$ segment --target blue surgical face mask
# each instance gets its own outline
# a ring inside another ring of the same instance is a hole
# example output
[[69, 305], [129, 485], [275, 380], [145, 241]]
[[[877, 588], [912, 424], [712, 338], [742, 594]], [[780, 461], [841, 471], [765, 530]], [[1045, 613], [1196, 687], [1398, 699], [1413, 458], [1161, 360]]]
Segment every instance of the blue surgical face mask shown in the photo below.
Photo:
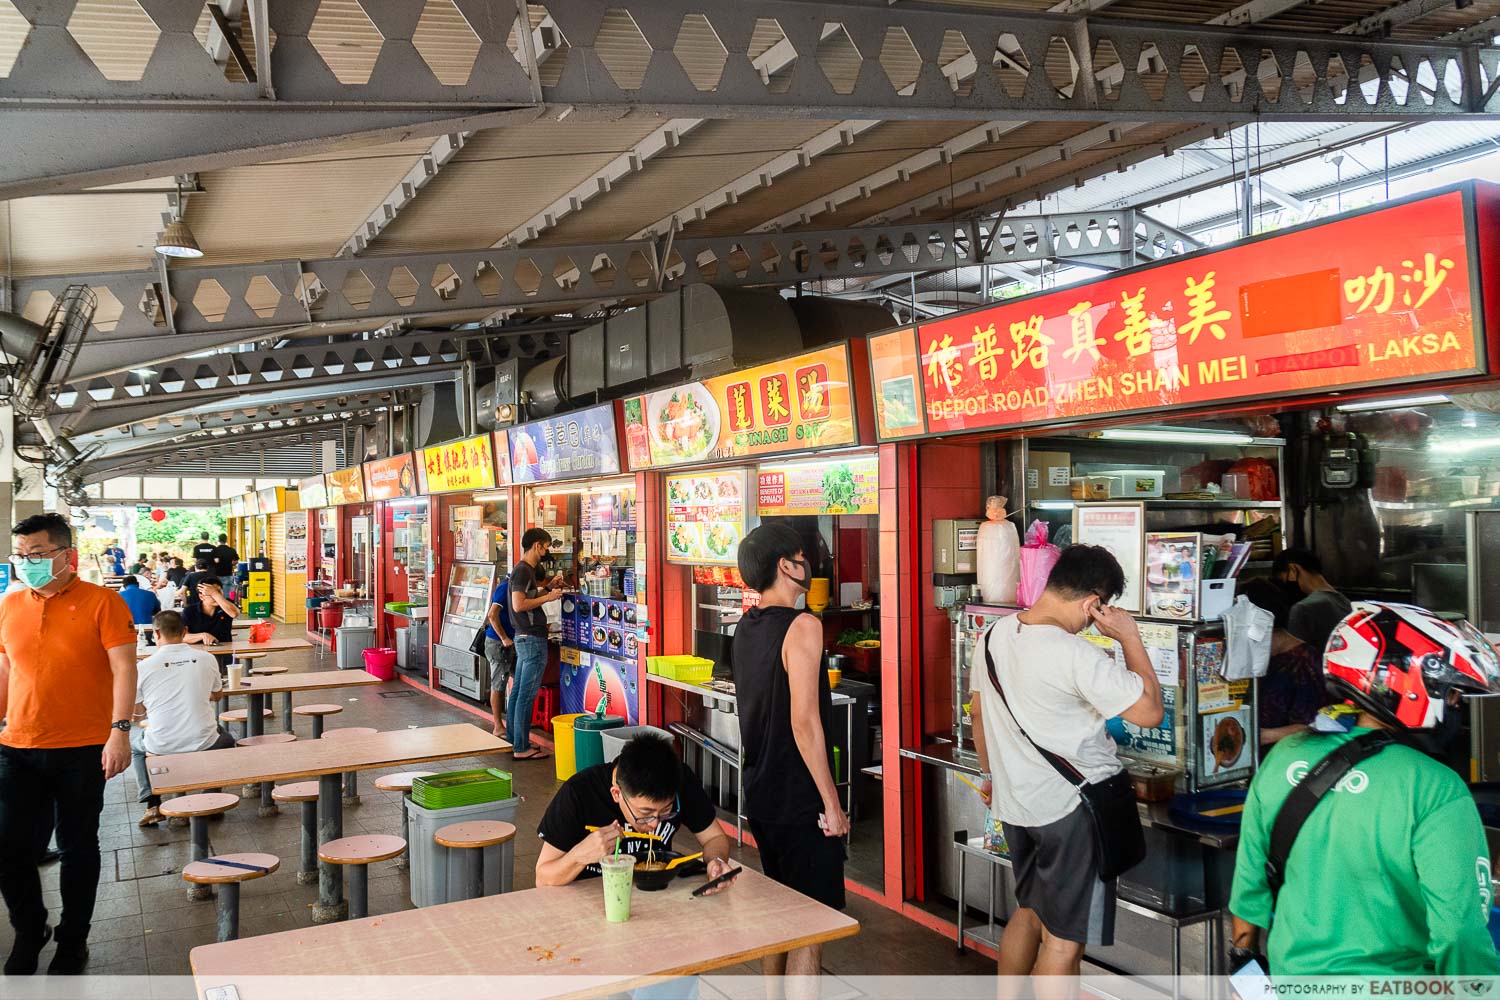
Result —
[[45, 587], [56, 579], [55, 565], [56, 555], [40, 563], [34, 563], [24, 557], [18, 556], [12, 556], [12, 563], [21, 582], [32, 589], [40, 589]]

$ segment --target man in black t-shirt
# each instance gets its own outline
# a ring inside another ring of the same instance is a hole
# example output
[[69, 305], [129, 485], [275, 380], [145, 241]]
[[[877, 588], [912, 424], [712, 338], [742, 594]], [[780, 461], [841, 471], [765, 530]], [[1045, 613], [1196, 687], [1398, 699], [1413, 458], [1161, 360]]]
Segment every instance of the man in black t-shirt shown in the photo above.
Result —
[[192, 549], [191, 556], [195, 563], [206, 558], [211, 564], [216, 546], [211, 542], [209, 533], [205, 532], [200, 535], [200, 540]]
[[[677, 757], [671, 741], [647, 732], [627, 742], [616, 761], [580, 770], [558, 790], [539, 824], [538, 833], [543, 842], [536, 866], [536, 886], [566, 885], [581, 877], [599, 876], [598, 860], [616, 850], [635, 856], [641, 865], [653, 843], [657, 850], [670, 849], [676, 832], [683, 826], [694, 833], [707, 866], [706, 877], [711, 880], [730, 870], [728, 837], [718, 826], [716, 813], [700, 782]], [[652, 837], [623, 836], [631, 831]]]
[[219, 543], [211, 552], [211, 567], [214, 573], [218, 576], [220, 584], [227, 590], [232, 587], [235, 567], [240, 557], [236, 550], [228, 544], [227, 535], [221, 533], [218, 537]]
[[201, 643], [208, 646], [232, 641], [233, 622], [239, 613], [238, 606], [228, 599], [212, 574], [206, 574], [196, 587], [185, 592], [183, 607], [180, 612], [187, 629], [187, 634], [183, 641], [190, 644]]

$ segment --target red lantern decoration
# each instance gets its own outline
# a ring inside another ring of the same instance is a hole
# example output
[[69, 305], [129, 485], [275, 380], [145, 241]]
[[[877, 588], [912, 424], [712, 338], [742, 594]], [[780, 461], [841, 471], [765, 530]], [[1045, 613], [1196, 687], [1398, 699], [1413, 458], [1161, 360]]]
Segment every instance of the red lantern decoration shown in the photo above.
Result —
[[165, 520], [167, 515], [164, 509], [156, 508], [150, 511], [149, 517], [152, 521], [159, 523]]

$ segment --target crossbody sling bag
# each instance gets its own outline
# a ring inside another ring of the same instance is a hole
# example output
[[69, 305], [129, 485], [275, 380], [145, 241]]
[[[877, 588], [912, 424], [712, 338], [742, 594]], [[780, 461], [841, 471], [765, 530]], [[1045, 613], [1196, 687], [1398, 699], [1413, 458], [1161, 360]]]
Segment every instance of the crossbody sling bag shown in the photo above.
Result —
[[1383, 730], [1363, 734], [1345, 743], [1319, 761], [1291, 791], [1281, 805], [1273, 823], [1265, 866], [1265, 874], [1271, 894], [1273, 911], [1278, 893], [1285, 881], [1287, 859], [1299, 832], [1319, 803], [1355, 766], [1396, 742], [1392, 734]]
[[1038, 745], [1021, 726], [1000, 685], [989, 643], [990, 634], [987, 630], [983, 639], [989, 679], [1021, 734], [1060, 776], [1076, 788], [1091, 823], [1099, 865], [1099, 880], [1109, 883], [1144, 859], [1146, 848], [1132, 782], [1123, 770], [1102, 781], [1090, 782], [1066, 759]]

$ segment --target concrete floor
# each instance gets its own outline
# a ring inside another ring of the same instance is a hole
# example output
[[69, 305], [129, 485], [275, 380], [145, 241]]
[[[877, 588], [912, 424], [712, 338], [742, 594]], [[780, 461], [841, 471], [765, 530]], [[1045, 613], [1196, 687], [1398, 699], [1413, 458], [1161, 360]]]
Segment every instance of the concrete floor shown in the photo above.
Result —
[[[191, 856], [187, 829], [137, 828], [142, 810], [131, 771], [108, 783], [101, 825], [103, 868], [90, 943], [90, 975], [187, 975], [189, 949], [215, 940], [214, 903], [189, 901], [179, 871]], [[241, 890], [241, 935], [246, 937], [309, 926], [318, 887], [296, 884], [299, 831], [297, 811], [284, 808], [279, 816], [261, 820], [249, 799], [209, 828], [214, 852], [262, 851], [280, 856], [283, 868], [274, 875], [246, 883]], [[952, 941], [880, 906], [850, 893], [847, 911], [862, 923], [859, 936], [829, 945], [823, 954], [826, 972], [845, 975], [935, 975], [994, 974], [993, 961], [971, 953], [958, 955]], [[328, 722], [332, 726], [368, 726], [383, 730], [481, 720], [398, 681], [380, 686], [301, 698], [343, 704], [345, 711]], [[499, 765], [511, 770], [521, 802], [514, 883], [519, 890], [534, 886], [534, 866], [539, 847], [534, 828], [557, 786], [552, 761], [514, 762], [508, 757], [450, 761], [435, 767], [446, 771]], [[379, 770], [360, 773], [361, 805], [344, 809], [345, 833], [400, 833], [399, 795], [374, 789]], [[390, 862], [371, 866], [369, 892], [371, 915], [410, 908], [407, 877]], [[332, 659], [313, 650], [273, 654], [271, 661], [295, 671], [333, 668]], [[43, 893], [56, 921], [58, 866], [53, 863], [42, 870]], [[13, 938], [9, 923], [0, 923], [0, 950], [8, 952]], [[740, 861], [758, 867], [756, 852], [746, 847]], [[759, 972], [748, 966], [723, 970], [727, 974]], [[53, 950], [49, 944], [40, 961], [44, 970]], [[311, 725], [298, 719], [300, 735], [307, 736]], [[300, 626], [282, 627], [300, 633]]]

